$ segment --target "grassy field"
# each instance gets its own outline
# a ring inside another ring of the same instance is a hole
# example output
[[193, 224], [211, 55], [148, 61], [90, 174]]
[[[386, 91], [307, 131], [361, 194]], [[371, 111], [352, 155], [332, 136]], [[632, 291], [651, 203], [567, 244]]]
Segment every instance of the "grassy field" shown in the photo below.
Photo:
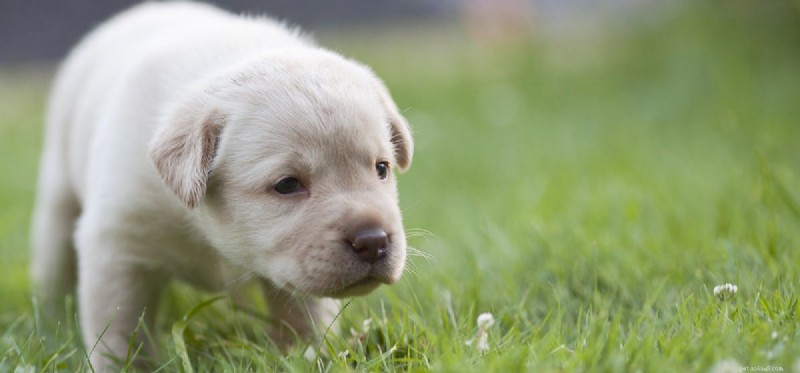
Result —
[[[757, 367], [800, 373], [800, 29], [800, 8], [779, 3], [707, 2], [712, 4], [646, 21], [620, 24], [586, 36], [564, 35], [502, 46], [478, 47], [449, 32], [383, 35], [379, 38], [354, 36], [332, 40], [338, 49], [371, 65], [387, 82], [415, 130], [417, 150], [411, 171], [400, 177], [401, 201], [412, 245], [428, 255], [411, 257], [411, 269], [399, 284], [351, 301], [341, 316], [342, 331], [309, 350], [300, 347], [285, 357], [273, 348], [263, 333], [262, 307], [250, 313], [234, 309], [226, 298], [204, 305], [213, 296], [175, 285], [166, 296], [156, 335], [161, 371], [239, 372], [244, 371], [560, 371], [725, 372]], [[54, 328], [39, 318], [27, 281], [27, 233], [39, 147], [46, 82], [30, 73], [4, 70], [0, 80], [0, 372], [77, 371], [89, 369], [74, 322]], [[738, 285], [736, 296], [724, 301], [714, 296], [713, 287], [729, 282]], [[484, 311], [493, 314], [495, 324], [480, 331], [475, 320]], [[487, 335], [488, 351], [480, 351], [478, 333]]]

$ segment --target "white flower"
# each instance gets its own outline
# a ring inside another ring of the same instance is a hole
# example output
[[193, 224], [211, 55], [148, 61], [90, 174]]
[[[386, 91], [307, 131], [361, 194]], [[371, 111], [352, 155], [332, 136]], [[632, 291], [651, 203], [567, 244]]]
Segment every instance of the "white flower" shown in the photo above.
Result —
[[713, 290], [714, 291], [714, 295], [718, 297], [721, 301], [725, 301], [731, 299], [737, 292], [739, 288], [735, 285], [730, 283], [726, 283], [726, 284], [715, 286]]
[[709, 373], [738, 373], [743, 371], [741, 366], [738, 361], [732, 358], [728, 358], [717, 362], [709, 369]]
[[362, 343], [366, 340], [370, 330], [371, 330], [372, 319], [367, 317], [362, 323], [362, 331], [358, 331], [354, 328], [351, 327], [350, 330], [351, 337], [349, 339], [349, 344], [354, 347]]
[[367, 319], [363, 321], [362, 326], [362, 332], [366, 334], [367, 333], [369, 332], [371, 326], [372, 320], [371, 318], [367, 318]]
[[33, 366], [25, 364], [22, 364], [15, 367], [14, 373], [32, 373], [36, 372], [36, 368]]
[[480, 330], [481, 329], [485, 329], [483, 330], [490, 328], [494, 323], [494, 319], [492, 314], [490, 313], [483, 313], [478, 316], [477, 320], [477, 324]]
[[[492, 313], [483, 313], [478, 316], [477, 321], [478, 330], [475, 337], [465, 342], [466, 345], [471, 346], [475, 344], [477, 350], [482, 353], [489, 351], [490, 347], [488, 343], [488, 329], [492, 327], [494, 323], [494, 319]], [[477, 338], [477, 344], [475, 342]]]
[[309, 346], [304, 353], [304, 358], [309, 361], [312, 362], [316, 360], [317, 356], [316, 352], [313, 346]]

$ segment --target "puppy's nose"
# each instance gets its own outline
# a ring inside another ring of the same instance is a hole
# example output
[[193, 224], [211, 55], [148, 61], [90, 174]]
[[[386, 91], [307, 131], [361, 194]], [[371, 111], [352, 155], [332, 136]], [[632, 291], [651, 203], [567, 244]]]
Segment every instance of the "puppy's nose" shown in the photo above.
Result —
[[353, 249], [364, 262], [373, 263], [385, 257], [387, 254], [389, 247], [389, 239], [387, 233], [381, 229], [369, 229], [357, 231], [352, 237], [351, 236], [349, 241]]

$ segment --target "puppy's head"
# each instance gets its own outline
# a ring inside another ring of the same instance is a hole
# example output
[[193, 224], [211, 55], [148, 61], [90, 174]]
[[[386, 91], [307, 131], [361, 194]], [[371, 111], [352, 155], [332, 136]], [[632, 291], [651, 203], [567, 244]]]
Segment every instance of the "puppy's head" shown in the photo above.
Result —
[[151, 143], [150, 155], [159, 174], [178, 199], [191, 209], [208, 238], [222, 255], [287, 290], [311, 295], [339, 297], [366, 293], [382, 283], [393, 283], [399, 279], [405, 263], [406, 241], [398, 204], [394, 170], [407, 170], [412, 160], [413, 144], [408, 126], [380, 80], [367, 68], [332, 53], [321, 51], [295, 51], [267, 57], [242, 65], [200, 86], [184, 100], [168, 110]]

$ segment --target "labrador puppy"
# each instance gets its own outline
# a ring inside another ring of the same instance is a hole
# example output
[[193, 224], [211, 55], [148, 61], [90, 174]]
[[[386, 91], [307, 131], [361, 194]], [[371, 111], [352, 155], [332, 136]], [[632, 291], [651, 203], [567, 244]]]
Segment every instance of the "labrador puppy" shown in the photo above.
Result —
[[315, 45], [299, 32], [264, 17], [239, 17], [201, 3], [142, 3], [99, 26], [72, 51], [58, 73], [51, 96], [33, 226], [32, 275], [36, 290], [50, 308], [58, 309], [63, 297], [77, 288], [80, 321], [87, 350], [97, 346], [90, 358], [95, 369], [107, 370], [115, 357], [124, 357], [141, 316], [150, 328], [166, 281], [177, 278], [215, 292], [243, 277], [259, 278], [272, 315], [282, 326], [270, 331], [279, 344], [310, 336], [330, 325], [339, 307], [334, 299], [364, 294], [381, 284], [390, 284], [399, 280], [405, 264], [406, 240], [398, 204], [394, 170], [404, 171], [411, 165], [413, 146], [409, 128], [382, 82], [365, 66]]

